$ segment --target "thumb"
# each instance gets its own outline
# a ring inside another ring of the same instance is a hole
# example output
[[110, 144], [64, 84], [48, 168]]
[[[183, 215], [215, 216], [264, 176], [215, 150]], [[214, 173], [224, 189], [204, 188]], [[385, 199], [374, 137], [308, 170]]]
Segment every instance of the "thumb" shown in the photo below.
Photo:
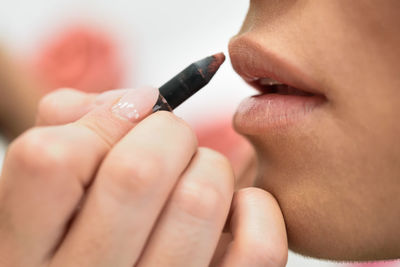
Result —
[[282, 267], [286, 265], [288, 254], [288, 245], [284, 219], [278, 204], [274, 197], [269, 193], [263, 190], [256, 188], [245, 188], [236, 192], [233, 199], [231, 208], [230, 229], [232, 240], [227, 247], [225, 243], [226, 250], [224, 255], [219, 255], [220, 259], [215, 259], [215, 264], [219, 267], [259, 266], [278, 267]]

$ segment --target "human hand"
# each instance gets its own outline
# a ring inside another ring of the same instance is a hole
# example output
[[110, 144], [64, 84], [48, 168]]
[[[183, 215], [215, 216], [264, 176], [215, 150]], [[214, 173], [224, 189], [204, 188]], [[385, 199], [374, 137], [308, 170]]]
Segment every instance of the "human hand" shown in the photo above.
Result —
[[[107, 93], [99, 98], [93, 94], [86, 94], [70, 90], [62, 90], [47, 96], [41, 103], [38, 119], [40, 126], [30, 130], [12, 143], [6, 157], [0, 185], [0, 264], [6, 266], [207, 266], [212, 258], [230, 209], [234, 184], [234, 177], [229, 163], [223, 156], [209, 149], [199, 148], [194, 134], [185, 122], [168, 112], [158, 112], [147, 117], [137, 124], [114, 114], [110, 109], [127, 91]], [[223, 256], [215, 256], [221, 266], [281, 266], [285, 265], [287, 249], [285, 231], [281, 213], [274, 199], [267, 193], [258, 189], [247, 189], [237, 192], [231, 210], [230, 229], [235, 240]]]

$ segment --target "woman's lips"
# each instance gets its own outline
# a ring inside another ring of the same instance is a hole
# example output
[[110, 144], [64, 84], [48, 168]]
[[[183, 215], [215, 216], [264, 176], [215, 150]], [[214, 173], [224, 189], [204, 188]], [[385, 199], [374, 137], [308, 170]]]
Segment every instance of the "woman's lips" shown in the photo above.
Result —
[[325, 97], [311, 77], [295, 64], [293, 60], [289, 60], [278, 54], [268, 50], [251, 38], [245, 34], [234, 38], [230, 44], [230, 54], [233, 67], [244, 80], [259, 91], [260, 95], [253, 96], [246, 99], [242, 102], [236, 112], [234, 122], [236, 127], [240, 132], [248, 134], [267, 130], [278, 129], [282, 129], [297, 122], [313, 111], [327, 101]]
[[322, 97], [314, 95], [310, 96], [271, 94], [262, 94], [260, 95], [252, 96], [242, 101], [237, 110], [235, 116], [235, 124], [237, 128], [240, 128], [240, 132], [248, 133], [249, 134], [272, 129], [281, 129], [294, 123], [313, 111], [317, 107], [326, 101]]

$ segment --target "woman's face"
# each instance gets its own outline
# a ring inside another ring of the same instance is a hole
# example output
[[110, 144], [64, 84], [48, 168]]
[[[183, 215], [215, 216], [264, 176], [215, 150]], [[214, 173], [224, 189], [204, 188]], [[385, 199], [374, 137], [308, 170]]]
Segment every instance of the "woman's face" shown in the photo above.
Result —
[[[400, 0], [374, 0], [252, 0], [249, 11], [240, 33], [230, 42], [230, 53], [234, 69], [250, 83], [262, 91], [261, 95], [245, 100], [238, 109], [234, 119], [236, 129], [250, 140], [256, 148], [259, 161], [259, 175], [256, 184], [274, 194], [280, 205], [286, 222], [290, 246], [293, 250], [310, 256], [333, 259], [373, 259], [394, 258], [400, 256]], [[270, 77], [301, 90], [289, 89], [282, 85], [268, 86], [269, 82], [265, 77]]]

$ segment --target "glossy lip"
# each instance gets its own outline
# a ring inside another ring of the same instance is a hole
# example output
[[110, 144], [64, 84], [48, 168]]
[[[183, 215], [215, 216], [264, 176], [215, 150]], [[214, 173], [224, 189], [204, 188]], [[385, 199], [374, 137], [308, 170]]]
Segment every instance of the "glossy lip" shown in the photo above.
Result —
[[312, 114], [315, 109], [324, 103], [325, 99], [315, 95], [311, 96], [283, 95], [277, 94], [264, 94], [250, 97], [242, 101], [235, 114], [234, 121], [235, 128], [242, 134], [255, 135], [266, 133], [270, 134], [275, 131], [286, 130], [288, 126], [292, 125], [307, 117], [306, 115]]
[[[299, 67], [294, 60], [287, 58], [264, 47], [253, 38], [249, 32], [235, 37], [230, 42], [229, 49], [232, 65], [236, 72], [248, 83], [261, 92], [261, 95], [251, 97], [243, 101], [236, 112], [234, 121], [236, 127], [240, 132], [245, 133], [257, 132], [274, 129], [282, 129], [298, 121], [306, 115], [311, 113], [317, 107], [327, 101], [324, 93], [321, 89], [306, 71]], [[310, 94], [306, 96], [274, 94], [268, 93], [268, 90], [264, 90], [254, 81], [262, 77], [267, 77]]]

